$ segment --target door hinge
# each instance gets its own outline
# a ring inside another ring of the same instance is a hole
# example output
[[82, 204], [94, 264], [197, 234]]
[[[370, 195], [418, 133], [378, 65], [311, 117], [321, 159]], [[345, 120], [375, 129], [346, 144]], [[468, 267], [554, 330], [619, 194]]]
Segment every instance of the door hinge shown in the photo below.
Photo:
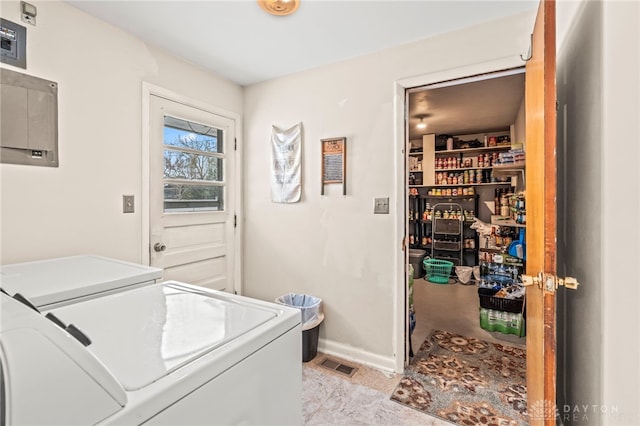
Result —
[[237, 151], [237, 138], [234, 138], [234, 151]]
[[577, 290], [579, 283], [576, 278], [570, 277], [560, 278], [551, 274], [538, 273], [538, 276], [522, 275], [522, 279], [524, 287], [535, 285], [540, 289], [544, 289], [546, 292], [555, 293], [555, 290], [560, 286], [570, 289]]
[[237, 226], [237, 216], [238, 215], [234, 214], [234, 228], [238, 227]]

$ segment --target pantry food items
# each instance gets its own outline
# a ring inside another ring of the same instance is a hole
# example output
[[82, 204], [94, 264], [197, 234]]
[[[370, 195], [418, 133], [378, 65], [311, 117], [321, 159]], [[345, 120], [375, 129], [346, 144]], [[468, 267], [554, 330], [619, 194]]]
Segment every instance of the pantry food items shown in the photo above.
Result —
[[[434, 150], [423, 149], [421, 156], [420, 172], [417, 159], [409, 168], [409, 172], [414, 174], [414, 191], [410, 191], [409, 205], [413, 210], [408, 228], [408, 234], [414, 234], [414, 248], [432, 250], [432, 257], [449, 260], [460, 266], [479, 265], [483, 260], [507, 264], [512, 260], [507, 251], [499, 248], [509, 246], [513, 241], [514, 236], [500, 233], [493, 237], [491, 247], [487, 243], [487, 238], [479, 235], [471, 225], [478, 214], [489, 223], [509, 223], [515, 226], [523, 226], [526, 220], [523, 194], [516, 194], [514, 190], [523, 188], [524, 174], [524, 152], [520, 143], [512, 146], [508, 129], [501, 131], [492, 130], [485, 135], [481, 133], [469, 135], [453, 136], [453, 150], [450, 141], [451, 135], [435, 135]], [[418, 185], [418, 175], [425, 175], [424, 185]], [[452, 209], [444, 204], [453, 205], [460, 204], [460, 208]], [[437, 210], [434, 205], [441, 205]], [[506, 219], [497, 216], [505, 215]]]
[[456, 171], [440, 171], [436, 173], [435, 180], [435, 185], [458, 185], [465, 184], [463, 185], [490, 183], [507, 183], [511, 181], [511, 177], [498, 177], [493, 175], [493, 171], [490, 169], [469, 169], [469, 170], [454, 172]]
[[522, 224], [526, 224], [525, 194], [524, 191], [518, 193], [514, 193], [512, 188], [497, 188], [495, 191], [494, 206], [494, 214], [499, 216], [511, 218], [515, 223]]

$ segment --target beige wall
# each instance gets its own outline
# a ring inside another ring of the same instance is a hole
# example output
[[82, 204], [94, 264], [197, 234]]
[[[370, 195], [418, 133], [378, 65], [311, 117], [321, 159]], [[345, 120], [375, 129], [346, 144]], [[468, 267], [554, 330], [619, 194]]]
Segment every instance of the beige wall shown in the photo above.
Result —
[[638, 162], [640, 155], [639, 61], [640, 43], [639, 24], [640, 8], [638, 2], [558, 2], [558, 97], [559, 223], [558, 241], [560, 274], [578, 277], [581, 285], [577, 291], [559, 291], [558, 299], [558, 401], [563, 424], [640, 425], [640, 370], [637, 363], [640, 358], [638, 327], [640, 320], [638, 313], [639, 293], [636, 268], [640, 259], [640, 230], [637, 219], [640, 215]]
[[[604, 423], [612, 425], [640, 424], [640, 290], [637, 271], [640, 259], [640, 162], [640, 2], [634, 1], [614, 2], [604, 1], [602, 5], [603, 27], [603, 58], [602, 117], [603, 125], [600, 143], [603, 147], [602, 210], [602, 246], [601, 257], [593, 260], [603, 263], [602, 290], [603, 325], [602, 343], [604, 368], [602, 372], [603, 404], [610, 407], [618, 406], [618, 415], [604, 417]], [[627, 212], [621, 217], [620, 209]]]
[[[323, 298], [326, 316], [321, 331], [321, 344], [326, 348], [385, 367], [393, 367], [396, 355], [402, 356], [394, 341], [394, 312], [396, 291], [400, 286], [396, 262], [400, 247], [400, 236], [395, 234], [396, 224], [404, 219], [403, 207], [396, 207], [405, 194], [396, 190], [402, 171], [395, 162], [403, 142], [396, 141], [397, 123], [394, 119], [395, 82], [399, 80], [456, 69], [526, 52], [534, 15], [525, 14], [336, 64], [247, 87], [245, 91], [245, 182], [244, 201], [245, 205], [244, 290], [247, 295], [269, 300], [288, 292], [308, 293]], [[303, 122], [303, 195], [300, 204], [273, 204], [269, 197], [269, 134], [271, 125], [286, 127]], [[325, 196], [320, 196], [320, 138], [346, 136], [348, 141], [347, 196], [343, 198], [340, 186], [327, 186]], [[391, 215], [372, 214], [374, 197], [390, 197]]]
[[[559, 291], [557, 304], [558, 320], [558, 397], [563, 423], [573, 424], [573, 406], [583, 404], [602, 404], [602, 377], [600, 373], [603, 363], [601, 342], [603, 313], [601, 308], [603, 268], [602, 262], [585, 262], [584, 259], [598, 259], [601, 255], [603, 238], [601, 220], [602, 190], [602, 119], [602, 75], [599, 71], [602, 59], [602, 33], [601, 4], [597, 2], [585, 2], [570, 19], [558, 25], [568, 25], [573, 22], [574, 28], [558, 46], [557, 57], [557, 82], [559, 109], [558, 118], [558, 247], [559, 271], [562, 275], [577, 276], [582, 284], [577, 292]], [[602, 424], [599, 411], [590, 414], [592, 424]], [[557, 15], [562, 16], [562, 4]], [[563, 407], [571, 407], [567, 413]]]
[[[1, 190], [1, 262], [8, 263], [82, 253], [93, 253], [136, 262], [142, 261], [142, 239], [141, 192], [143, 177], [141, 171], [142, 157], [142, 82], [146, 81], [207, 104], [237, 113], [242, 113], [242, 88], [187, 63], [159, 52], [133, 37], [62, 2], [54, 1], [31, 2], [38, 8], [37, 26], [26, 25], [28, 37], [26, 73], [57, 82], [59, 86], [59, 168], [47, 168], [0, 164]], [[19, 3], [2, 0], [2, 17], [20, 24]], [[136, 198], [136, 213], [122, 214], [122, 194], [133, 194]]]

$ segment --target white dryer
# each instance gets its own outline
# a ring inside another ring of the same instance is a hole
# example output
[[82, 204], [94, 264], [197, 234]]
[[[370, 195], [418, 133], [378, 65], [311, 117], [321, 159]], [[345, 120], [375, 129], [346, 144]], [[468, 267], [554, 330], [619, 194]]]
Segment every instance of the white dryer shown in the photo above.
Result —
[[3, 419], [7, 425], [38, 424], [119, 424], [126, 425], [149, 424], [181, 425], [276, 424], [302, 424], [301, 390], [300, 313], [299, 309], [170, 281], [121, 291], [38, 312], [3, 292], [0, 329]]
[[100, 256], [92, 255], [79, 255], [28, 262], [4, 265], [0, 266], [0, 287], [11, 295], [18, 293], [27, 299], [38, 308], [50, 308], [102, 295], [121, 291], [126, 289], [148, 285], [160, 281], [162, 277], [161, 269]]

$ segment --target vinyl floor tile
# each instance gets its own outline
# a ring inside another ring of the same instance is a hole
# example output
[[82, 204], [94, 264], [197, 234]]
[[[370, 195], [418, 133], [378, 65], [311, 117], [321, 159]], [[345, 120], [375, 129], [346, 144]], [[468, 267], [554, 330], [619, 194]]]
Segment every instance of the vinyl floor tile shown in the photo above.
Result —
[[390, 400], [390, 394], [385, 392], [355, 383], [348, 379], [344, 379], [308, 366], [303, 366], [303, 417], [306, 425], [425, 425], [434, 426], [449, 425], [446, 422], [403, 406]]

